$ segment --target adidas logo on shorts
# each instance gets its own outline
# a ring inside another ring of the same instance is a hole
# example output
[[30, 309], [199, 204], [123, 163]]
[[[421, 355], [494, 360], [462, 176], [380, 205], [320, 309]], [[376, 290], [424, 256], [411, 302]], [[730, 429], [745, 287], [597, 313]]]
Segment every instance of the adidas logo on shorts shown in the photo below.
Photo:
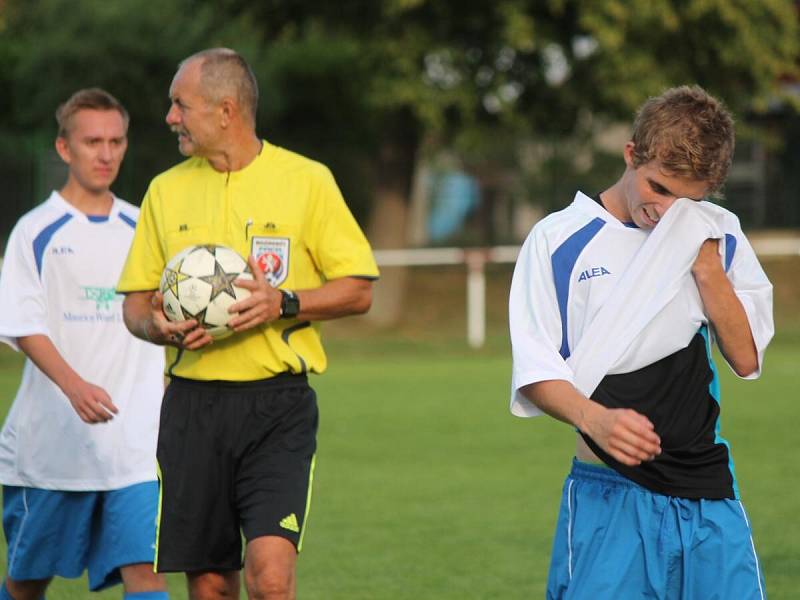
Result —
[[281, 527], [288, 530], [296, 533], [300, 533], [300, 530], [296, 515], [293, 513], [283, 518], [279, 523]]

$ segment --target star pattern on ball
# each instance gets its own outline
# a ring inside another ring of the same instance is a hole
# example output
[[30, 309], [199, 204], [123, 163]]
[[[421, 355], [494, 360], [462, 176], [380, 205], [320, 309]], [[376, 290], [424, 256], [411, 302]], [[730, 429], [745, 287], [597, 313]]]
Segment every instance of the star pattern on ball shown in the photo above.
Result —
[[210, 301], [214, 300], [222, 293], [228, 293], [232, 298], [236, 299], [236, 294], [234, 288], [233, 283], [239, 276], [240, 272], [226, 273], [218, 261], [214, 261], [214, 273], [211, 275], [199, 277], [199, 279], [211, 285], [212, 289]]
[[189, 276], [180, 272], [182, 261], [173, 268], [166, 268], [164, 275], [167, 286], [162, 292], [167, 290], [172, 291], [176, 298], [179, 298], [178, 287], [179, 283], [189, 278]]

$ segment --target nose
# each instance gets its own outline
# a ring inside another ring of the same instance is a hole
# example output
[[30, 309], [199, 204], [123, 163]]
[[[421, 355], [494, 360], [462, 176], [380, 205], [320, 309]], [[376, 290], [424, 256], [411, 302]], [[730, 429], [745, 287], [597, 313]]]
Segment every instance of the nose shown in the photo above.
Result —
[[100, 146], [100, 150], [99, 157], [101, 161], [105, 162], [109, 162], [112, 160], [113, 156], [111, 145], [108, 143], [102, 143]]
[[165, 120], [168, 125], [171, 126], [178, 124], [180, 122], [179, 113], [175, 105], [176, 104], [171, 104], [170, 108], [166, 116]]

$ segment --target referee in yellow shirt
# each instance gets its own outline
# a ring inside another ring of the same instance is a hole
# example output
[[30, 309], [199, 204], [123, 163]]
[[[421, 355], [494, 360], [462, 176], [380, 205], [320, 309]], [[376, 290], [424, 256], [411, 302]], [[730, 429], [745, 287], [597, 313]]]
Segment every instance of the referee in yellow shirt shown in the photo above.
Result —
[[[237, 598], [242, 565], [241, 534], [246, 538], [245, 581], [250, 597], [285, 599], [295, 598], [295, 563], [302, 541], [310, 502], [316, 444], [317, 404], [305, 374], [324, 371], [327, 365], [316, 322], [368, 311], [371, 303], [371, 285], [379, 274], [368, 243], [349, 211], [329, 170], [323, 165], [270, 144], [256, 136], [257, 82], [247, 62], [233, 50], [217, 48], [194, 54], [181, 63], [169, 91], [171, 106], [165, 121], [178, 136], [180, 153], [190, 158], [156, 177], [146, 193], [132, 246], [117, 289], [125, 294], [124, 315], [127, 327], [137, 337], [167, 346], [167, 373], [171, 379], [163, 403], [157, 453], [161, 485], [156, 562], [158, 572], [186, 571], [191, 598]], [[215, 341], [194, 321], [171, 323], [164, 317], [158, 285], [165, 263], [179, 251], [193, 244], [223, 244], [248, 257], [256, 279], [241, 283], [252, 295], [231, 307], [238, 313], [229, 323], [237, 335]]]

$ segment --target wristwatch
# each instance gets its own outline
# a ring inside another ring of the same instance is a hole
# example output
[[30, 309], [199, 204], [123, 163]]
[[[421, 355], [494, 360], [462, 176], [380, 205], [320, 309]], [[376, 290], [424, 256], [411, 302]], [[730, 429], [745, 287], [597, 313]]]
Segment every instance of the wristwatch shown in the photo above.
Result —
[[293, 291], [287, 290], [279, 290], [282, 295], [282, 298], [280, 308], [280, 318], [294, 318], [300, 313], [300, 305], [298, 296]]

